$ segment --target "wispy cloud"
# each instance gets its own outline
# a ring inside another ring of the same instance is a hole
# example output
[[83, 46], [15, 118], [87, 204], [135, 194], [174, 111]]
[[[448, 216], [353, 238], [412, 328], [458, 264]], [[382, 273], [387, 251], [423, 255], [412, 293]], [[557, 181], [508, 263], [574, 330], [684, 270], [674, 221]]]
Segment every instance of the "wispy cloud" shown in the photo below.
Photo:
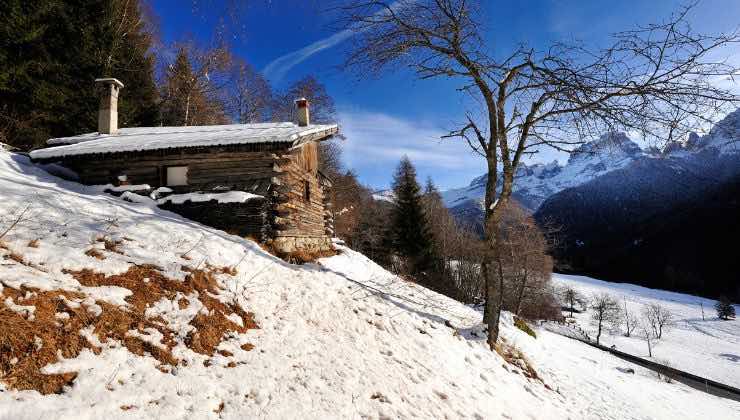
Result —
[[[338, 45], [360, 31], [357, 27], [353, 28], [349, 28], [338, 32], [330, 36], [317, 41], [297, 50], [284, 55], [274, 60], [265, 66], [262, 72], [265, 77], [274, 83], [280, 82], [291, 69], [315, 54]], [[407, 4], [414, 2], [416, 0], [398, 0], [390, 5], [391, 10], [396, 10]], [[385, 9], [381, 9], [376, 14], [385, 13]]]
[[315, 42], [305, 47], [282, 56], [272, 61], [264, 68], [262, 72], [265, 77], [273, 82], [278, 82], [282, 80], [288, 71], [298, 64], [304, 61], [316, 53], [335, 46], [349, 38], [355, 33], [351, 30], [347, 29], [336, 33], [328, 37]]
[[484, 166], [483, 160], [473, 154], [464, 143], [455, 139], [440, 140], [446, 131], [427, 122], [404, 119], [383, 113], [345, 110], [340, 112], [341, 131], [346, 135], [347, 141], [343, 143], [343, 155], [348, 166], [358, 171], [362, 180], [378, 187], [386, 186], [390, 183], [393, 172], [401, 157], [405, 155], [409, 157], [417, 168], [421, 181], [429, 175], [442, 187], [460, 186], [467, 184], [471, 178], [480, 174]]

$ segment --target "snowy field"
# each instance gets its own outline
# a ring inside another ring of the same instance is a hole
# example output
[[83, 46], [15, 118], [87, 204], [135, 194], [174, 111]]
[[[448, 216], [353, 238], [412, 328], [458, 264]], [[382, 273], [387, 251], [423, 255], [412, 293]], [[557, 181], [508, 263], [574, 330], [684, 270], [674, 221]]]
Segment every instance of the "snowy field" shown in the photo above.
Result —
[[[340, 255], [302, 266], [289, 265], [265, 253], [254, 243], [186, 220], [143, 203], [132, 203], [53, 177], [29, 163], [26, 158], [0, 150], [0, 233], [30, 203], [27, 216], [4, 239], [0, 254], [0, 293], [27, 288], [81, 292], [90, 298], [78, 303], [92, 311], [103, 302], [126, 309], [131, 289], [117, 286], [83, 286], [67, 271], [86, 268], [109, 275], [123, 273], [135, 265], [154, 264], [169, 278], [183, 280], [187, 274], [184, 265], [235, 267], [235, 273], [219, 273], [212, 298], [235, 303], [253, 314], [259, 328], [227, 335], [218, 347], [225, 352], [210, 356], [192, 351], [182, 340], [199, 306], [178, 307], [178, 302], [163, 299], [148, 310], [179, 330], [172, 353], [180, 362], [170, 369], [146, 354], [136, 355], [114, 340], [105, 340], [86, 329], [84, 337], [101, 350], [98, 355], [84, 348], [77, 357], [64, 358], [44, 368], [45, 373], [78, 372], [74, 382], [57, 395], [15, 390], [0, 380], [0, 420], [45, 419], [245, 419], [697, 419], [740, 419], [740, 403], [710, 396], [680, 384], [663, 383], [650, 372], [575, 341], [537, 329], [537, 340], [514, 328], [510, 314], [503, 314], [502, 338], [522, 351], [542, 380], [527, 378], [522, 370], [486, 348], [480, 324], [481, 314], [469, 307], [393, 276], [360, 254], [342, 247]], [[22, 311], [30, 322], [34, 310], [7, 298], [0, 301], [0, 311]], [[95, 239], [99, 235], [124, 238], [116, 252], [105, 250]], [[93, 258], [84, 251], [96, 245], [105, 259]], [[162, 345], [154, 332], [146, 337], [155, 347]], [[194, 304], [198, 294], [186, 297]], [[37, 350], [48, 343], [38, 342]]]
[[[662, 339], [654, 341], [652, 360], [669, 363], [673, 367], [729, 385], [740, 388], [740, 320], [719, 320], [714, 309], [715, 300], [679, 293], [647, 288], [625, 283], [612, 283], [581, 276], [554, 274], [554, 283], [562, 285], [569, 285], [587, 296], [604, 292], [609, 293], [623, 305], [626, 300], [628, 310], [639, 316], [644, 304], [659, 303], [673, 314], [674, 322], [672, 328], [665, 332]], [[601, 343], [608, 346], [616, 345], [618, 350], [648, 359], [648, 350], [646, 342], [638, 337], [626, 337], [618, 333], [602, 335]], [[596, 328], [591, 323], [589, 312], [574, 315], [579, 325], [594, 339]], [[736, 312], [740, 314], [740, 307], [736, 306]], [[702, 304], [705, 320], [702, 319]]]

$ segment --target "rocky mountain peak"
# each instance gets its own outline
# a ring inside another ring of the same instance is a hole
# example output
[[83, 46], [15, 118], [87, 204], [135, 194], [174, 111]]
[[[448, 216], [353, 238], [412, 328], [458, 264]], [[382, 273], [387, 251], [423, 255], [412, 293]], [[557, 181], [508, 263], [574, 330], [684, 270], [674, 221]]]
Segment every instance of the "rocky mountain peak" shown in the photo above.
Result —
[[616, 157], [636, 157], [644, 153], [639, 145], [633, 141], [623, 132], [612, 132], [602, 135], [597, 139], [585, 143], [571, 152], [568, 164], [593, 158], [594, 156], [611, 158]]

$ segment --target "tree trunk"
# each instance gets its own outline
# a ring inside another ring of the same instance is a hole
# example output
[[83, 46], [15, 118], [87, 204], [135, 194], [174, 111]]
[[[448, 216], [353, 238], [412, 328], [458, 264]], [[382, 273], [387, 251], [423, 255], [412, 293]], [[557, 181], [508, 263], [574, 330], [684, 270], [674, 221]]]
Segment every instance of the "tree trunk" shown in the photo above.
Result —
[[189, 112], [191, 95], [189, 92], [186, 99], [186, 104], [184, 120], [184, 126], [188, 126], [189, 118]]
[[[487, 342], [491, 351], [495, 350], [495, 345], [498, 339], [500, 315], [503, 301], [503, 269], [500, 259], [498, 244], [497, 229], [502, 211], [510, 196], [513, 176], [504, 175], [504, 187], [501, 195], [497, 197], [496, 188], [498, 173], [497, 174], [496, 142], [492, 141], [491, 150], [487, 156], [488, 170], [485, 203], [485, 242], [489, 245], [484, 260], [484, 277], [486, 285], [486, 302], [484, 312], [484, 321], [488, 328], [488, 338]], [[498, 275], [493, 273], [490, 264], [495, 261], [499, 262]]]

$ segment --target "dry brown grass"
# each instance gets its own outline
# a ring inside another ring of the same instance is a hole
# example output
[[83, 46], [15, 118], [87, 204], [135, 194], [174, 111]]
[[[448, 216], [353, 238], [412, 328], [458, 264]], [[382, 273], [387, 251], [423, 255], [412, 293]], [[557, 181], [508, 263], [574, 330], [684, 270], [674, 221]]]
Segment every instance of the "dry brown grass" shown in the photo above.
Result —
[[518, 348], [512, 345], [502, 342], [497, 343], [495, 348], [497, 352], [506, 362], [520, 370], [525, 377], [542, 382], [542, 381], [537, 372], [526, 357]]
[[27, 245], [29, 247], [34, 248], [38, 248], [39, 246], [40, 240], [38, 239], [34, 239], [30, 241], [29, 241]]
[[[66, 307], [61, 296], [71, 300], [82, 296], [76, 293], [59, 291], [46, 292], [24, 288], [17, 290], [5, 286], [1, 294], [3, 300], [10, 298], [16, 304], [36, 307], [32, 320], [3, 306], [0, 306], [0, 378], [12, 388], [22, 390], [34, 389], [44, 394], [59, 392], [63, 386], [73, 381], [76, 376], [75, 372], [49, 375], [40, 373], [41, 368], [48, 364], [56, 362], [58, 351], [65, 359], [77, 356], [82, 348], [90, 347], [88, 343], [78, 332], [91, 322], [84, 306], [76, 309]], [[55, 319], [56, 312], [65, 312], [70, 316], [66, 319]]]
[[301, 265], [302, 264], [314, 262], [319, 259], [334, 256], [339, 253], [335, 250], [308, 251], [304, 250], [298, 250], [289, 253], [279, 252], [274, 254], [288, 263]]
[[94, 248], [91, 248], [86, 251], [85, 250], [85, 255], [101, 260], [105, 260], [105, 257], [101, 252]]
[[261, 241], [253, 236], [247, 236], [246, 238], [258, 244], [259, 247], [264, 251], [289, 263], [298, 265], [307, 263], [314, 262], [318, 259], [334, 256], [339, 252], [333, 249], [329, 250], [313, 251], [300, 250], [292, 252], [284, 252], [276, 248], [273, 243]]
[[9, 252], [11, 253], [5, 255], [3, 259], [10, 260], [11, 260], [23, 265], [28, 265], [28, 264], [23, 257], [23, 256], [15, 252]]
[[[155, 266], [133, 266], [124, 274], [108, 276], [88, 270], [66, 271], [86, 287], [119, 286], [133, 291], [126, 299], [130, 306], [123, 308], [101, 301], [95, 302], [102, 310], [99, 315], [92, 315], [84, 305], [68, 306], [63, 299], [79, 300], [85, 297], [82, 293], [61, 291], [46, 291], [24, 288], [19, 290], [3, 287], [0, 300], [0, 379], [13, 389], [26, 390], [34, 389], [44, 394], [61, 392], [64, 386], [75, 380], [76, 372], [51, 375], [40, 373], [43, 367], [58, 360], [58, 353], [67, 358], [75, 358], [84, 347], [96, 353], [101, 352], [80, 335], [80, 330], [90, 326], [102, 342], [113, 340], [121, 343], [132, 353], [143, 356], [149, 355], [165, 365], [176, 365], [180, 362], [171, 353], [177, 337], [161, 317], [146, 318], [145, 311], [149, 306], [163, 298], [175, 299], [178, 292], [186, 295], [195, 294], [208, 310], [208, 314], [198, 314], [191, 324], [197, 329], [185, 338], [186, 345], [196, 352], [212, 356], [227, 333], [232, 332], [242, 333], [257, 327], [252, 315], [235, 304], [225, 304], [212, 296], [219, 294], [214, 272], [190, 269], [185, 281], [170, 280]], [[33, 318], [15, 312], [1, 304], [7, 298], [11, 298], [15, 304], [36, 307]], [[161, 345], [156, 345], [130, 335], [131, 330], [145, 335], [150, 328], [162, 334]], [[243, 323], [242, 327], [227, 318], [234, 314], [239, 315]], [[182, 298], [177, 302], [181, 307], [188, 302]], [[64, 317], [57, 318], [57, 313], [67, 313]]]
[[118, 248], [122, 244], [122, 240], [114, 240], [108, 237], [99, 237], [96, 242], [102, 242], [104, 245], [104, 247], [107, 251], [122, 254], [124, 253]]
[[15, 261], [15, 262], [28, 267], [33, 268], [37, 270], [46, 272], [46, 270], [41, 266], [33, 263], [25, 259], [25, 257], [21, 254], [6, 247], [2, 248], [8, 251], [8, 253], [2, 257], [4, 258], [2, 259]]
[[[109, 276], [87, 270], [70, 273], [84, 286], [116, 286], [126, 288], [134, 292], [125, 299], [136, 311], [143, 314], [148, 306], [164, 298], [174, 300], [178, 292], [186, 296], [196, 292], [200, 300], [209, 311], [207, 315], [200, 313], [189, 323], [197, 329], [188, 335], [185, 340], [187, 346], [194, 351], [211, 356], [220, 343], [225, 333], [233, 331], [242, 333], [250, 329], [258, 328], [254, 321], [252, 313], [248, 313], [236, 304], [226, 304], [211, 296], [219, 293], [214, 272], [183, 267], [188, 274], [183, 282], [166, 278], [157, 268], [149, 266], [133, 266], [125, 274]], [[239, 315], [244, 323], [242, 327], [227, 318], [233, 314]], [[186, 304], [181, 297], [177, 305]]]

